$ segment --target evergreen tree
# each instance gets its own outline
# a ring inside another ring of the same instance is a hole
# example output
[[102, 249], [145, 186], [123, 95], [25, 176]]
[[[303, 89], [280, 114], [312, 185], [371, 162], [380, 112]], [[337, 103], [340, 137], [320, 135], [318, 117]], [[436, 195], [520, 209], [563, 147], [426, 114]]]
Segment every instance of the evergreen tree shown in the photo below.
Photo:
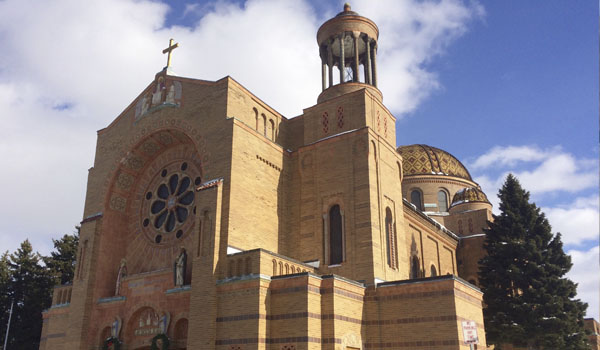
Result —
[[79, 239], [79, 226], [76, 226], [76, 232], [70, 235], [66, 234], [61, 238], [57, 240], [53, 239], [53, 242], [55, 250], [51, 252], [49, 257], [45, 257], [44, 261], [51, 274], [55, 276], [57, 283], [62, 285], [73, 281], [75, 268], [76, 252]]
[[525, 345], [530, 349], [558, 349], [571, 350], [588, 349], [583, 323], [583, 316], [588, 305], [576, 299], [576, 284], [564, 277], [572, 265], [570, 257], [564, 253], [560, 234], [553, 235], [549, 222], [534, 203], [529, 203], [529, 193], [523, 189], [517, 179], [513, 175], [509, 175], [499, 192], [500, 204], [500, 215], [494, 215], [494, 222], [489, 223], [484, 244], [487, 254], [480, 262], [480, 282], [485, 304], [484, 317], [488, 342], [496, 345], [496, 349], [501, 349], [502, 343], [509, 343]]
[[38, 350], [42, 325], [42, 311], [48, 308], [51, 304], [52, 290], [54, 283], [54, 278], [41, 263], [42, 259], [38, 253], [34, 253], [28, 240], [25, 240], [17, 251], [9, 256], [8, 263], [11, 274], [9, 289], [9, 293], [15, 302], [12, 318], [8, 343], [10, 349]]
[[10, 285], [11, 275], [8, 262], [8, 252], [5, 252], [0, 258], [0, 340], [0, 344], [3, 344], [4, 339], [6, 331], [6, 329], [11, 302]]

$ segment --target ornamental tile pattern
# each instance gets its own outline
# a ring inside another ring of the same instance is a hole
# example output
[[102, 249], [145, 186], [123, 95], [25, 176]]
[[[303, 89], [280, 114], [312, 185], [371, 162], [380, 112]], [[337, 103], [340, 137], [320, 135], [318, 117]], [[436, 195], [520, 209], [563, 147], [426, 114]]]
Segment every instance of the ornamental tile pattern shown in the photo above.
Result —
[[465, 188], [457, 192], [453, 197], [451, 206], [453, 206], [465, 202], [483, 202], [490, 203], [486, 195], [480, 189], [473, 187]]
[[402, 146], [396, 150], [403, 156], [403, 173], [405, 176], [416, 175], [448, 175], [463, 178], [472, 181], [470, 174], [461, 162], [453, 156], [447, 152], [431, 146], [415, 144], [416, 145]]

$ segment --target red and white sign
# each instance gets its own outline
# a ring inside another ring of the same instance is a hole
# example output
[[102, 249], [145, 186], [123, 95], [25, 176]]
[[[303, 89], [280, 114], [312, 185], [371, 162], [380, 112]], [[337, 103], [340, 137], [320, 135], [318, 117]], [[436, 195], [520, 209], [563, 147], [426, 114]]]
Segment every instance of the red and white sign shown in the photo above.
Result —
[[473, 321], [463, 321], [462, 323], [463, 337], [465, 344], [477, 344], [479, 343], [476, 323]]

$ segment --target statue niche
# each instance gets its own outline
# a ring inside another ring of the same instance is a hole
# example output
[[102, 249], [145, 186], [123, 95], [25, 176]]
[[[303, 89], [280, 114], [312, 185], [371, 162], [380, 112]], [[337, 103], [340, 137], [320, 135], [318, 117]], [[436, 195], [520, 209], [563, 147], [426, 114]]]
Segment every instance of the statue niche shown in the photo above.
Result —
[[181, 82], [175, 80], [167, 79], [165, 75], [158, 75], [150, 90], [143, 94], [141, 98], [138, 99], [135, 110], [135, 119], [137, 120], [146, 114], [150, 113], [158, 109], [166, 107], [178, 107], [181, 105], [182, 93], [182, 86]]

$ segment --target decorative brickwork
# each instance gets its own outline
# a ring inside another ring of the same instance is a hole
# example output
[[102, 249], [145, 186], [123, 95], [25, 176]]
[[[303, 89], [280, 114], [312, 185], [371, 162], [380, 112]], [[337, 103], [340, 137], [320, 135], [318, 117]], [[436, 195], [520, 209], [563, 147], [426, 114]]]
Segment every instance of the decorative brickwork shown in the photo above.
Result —
[[[169, 340], [171, 349], [266, 350], [464, 349], [458, 324], [464, 320], [475, 321], [483, 345], [482, 292], [455, 275], [475, 276], [477, 266], [467, 257], [477, 256], [478, 240], [461, 240], [452, 230], [468, 222], [468, 230], [478, 233], [491, 211], [484, 202], [454, 205], [442, 214], [435, 211], [439, 203], [437, 196], [442, 186], [450, 199], [461, 188], [477, 188], [465, 167], [450, 154], [432, 147], [416, 145], [394, 150], [394, 116], [383, 106], [381, 93], [377, 88], [377, 25], [348, 8], [322, 26], [318, 34], [320, 54], [335, 61], [325, 60], [322, 71], [325, 82], [333, 65], [347, 66], [353, 73], [349, 82], [343, 68], [341, 83], [325, 87], [316, 105], [303, 110], [303, 115], [288, 120], [229, 76], [215, 82], [173, 76], [168, 69], [159, 72], [144, 90], [111, 124], [98, 132], [97, 154], [89, 175], [74, 284], [55, 288], [51, 307], [44, 314], [41, 350], [99, 348], [108, 337], [118, 337], [124, 349], [148, 349], [153, 339]], [[414, 189], [419, 196], [417, 209], [403, 199]], [[364, 72], [364, 83], [357, 79]]]

